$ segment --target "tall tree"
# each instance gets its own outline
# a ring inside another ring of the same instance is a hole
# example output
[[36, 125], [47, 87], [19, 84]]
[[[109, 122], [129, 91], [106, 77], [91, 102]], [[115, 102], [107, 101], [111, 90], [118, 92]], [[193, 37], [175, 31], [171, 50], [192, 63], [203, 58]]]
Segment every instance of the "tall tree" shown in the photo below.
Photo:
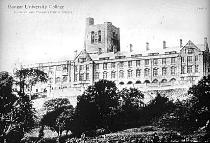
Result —
[[111, 117], [114, 113], [113, 112], [117, 107], [119, 98], [117, 94], [117, 88], [114, 82], [112, 81], [105, 80], [101, 80], [97, 82], [92, 86], [89, 86], [84, 92], [81, 96], [78, 97], [78, 100], [76, 110], [76, 121], [78, 122], [79, 128], [76, 128], [82, 131], [94, 129], [101, 128], [109, 129], [111, 125]]
[[16, 142], [20, 141], [23, 137], [24, 133], [30, 131], [34, 125], [35, 123], [35, 112], [33, 108], [32, 109], [32, 104], [28, 97], [23, 95], [19, 93], [17, 94], [13, 93], [12, 84], [13, 86], [13, 78], [6, 72], [1, 72], [0, 75], [0, 119], [0, 140], [6, 142]]

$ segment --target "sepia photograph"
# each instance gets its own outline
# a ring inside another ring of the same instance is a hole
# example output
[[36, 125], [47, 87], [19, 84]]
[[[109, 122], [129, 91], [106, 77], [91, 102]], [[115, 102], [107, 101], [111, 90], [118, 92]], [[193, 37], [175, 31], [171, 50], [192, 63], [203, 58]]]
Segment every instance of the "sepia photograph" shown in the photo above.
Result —
[[210, 0], [84, 0], [0, 0], [0, 143], [142, 143], [165, 142], [210, 142], [210, 52], [208, 43], [210, 43]]

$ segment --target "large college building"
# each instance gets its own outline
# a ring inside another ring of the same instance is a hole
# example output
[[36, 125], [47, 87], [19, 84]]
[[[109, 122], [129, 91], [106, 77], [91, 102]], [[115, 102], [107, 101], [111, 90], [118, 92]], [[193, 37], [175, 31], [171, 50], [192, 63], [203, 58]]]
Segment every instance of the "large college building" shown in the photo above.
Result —
[[51, 90], [67, 88], [77, 88], [86, 87], [101, 79], [105, 79], [114, 81], [118, 87], [135, 87], [145, 91], [148, 90], [152, 90], [184, 87], [188, 87], [194, 84], [204, 76], [210, 74], [210, 55], [207, 38], [204, 38], [203, 44], [196, 44], [189, 40], [187, 43], [182, 43], [181, 38], [177, 47], [168, 47], [165, 41], [163, 41], [162, 51], [157, 51], [151, 50], [148, 43], [145, 44], [146, 53], [134, 53], [130, 44], [129, 52], [121, 52], [120, 47], [120, 29], [116, 27], [110, 22], [105, 22], [102, 24], [95, 24], [93, 18], [86, 18], [86, 26], [84, 43], [84, 47], [82, 51], [77, 53], [74, 59], [60, 62], [38, 63], [40, 64], [24, 66], [24, 68], [31, 67], [41, 69], [49, 75], [48, 83], [39, 85], [39, 88], [35, 87], [35, 92], [40, 92], [46, 89], [51, 91]]

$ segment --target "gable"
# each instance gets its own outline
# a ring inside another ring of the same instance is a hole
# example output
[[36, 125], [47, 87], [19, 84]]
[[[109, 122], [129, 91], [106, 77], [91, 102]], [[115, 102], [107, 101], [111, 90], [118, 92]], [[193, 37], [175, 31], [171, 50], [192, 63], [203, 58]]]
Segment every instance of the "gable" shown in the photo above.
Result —
[[92, 60], [90, 56], [86, 51], [87, 50], [84, 50], [82, 51], [78, 54], [74, 60], [74, 62], [79, 63], [87, 62], [88, 61], [92, 61]]
[[194, 52], [200, 52], [201, 51], [193, 42], [189, 40], [185, 46], [183, 46], [183, 47], [180, 51], [180, 53], [184, 53], [182, 52], [186, 53], [190, 53], [191, 51]]

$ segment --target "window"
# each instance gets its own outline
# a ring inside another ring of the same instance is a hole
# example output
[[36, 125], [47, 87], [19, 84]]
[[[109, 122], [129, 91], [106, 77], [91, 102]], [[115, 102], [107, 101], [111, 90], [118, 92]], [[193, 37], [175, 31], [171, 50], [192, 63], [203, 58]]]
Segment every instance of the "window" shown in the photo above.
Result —
[[84, 66], [82, 65], [80, 65], [80, 70], [83, 70], [84, 68]]
[[89, 65], [86, 65], [86, 70], [89, 71]]
[[89, 78], [89, 73], [86, 73], [86, 79], [88, 82]]
[[144, 71], [144, 75], [147, 76], [149, 76], [149, 69], [147, 67]]
[[107, 72], [103, 72], [103, 79], [107, 79]]
[[187, 58], [187, 62], [192, 62], [192, 56], [188, 56]]
[[74, 81], [77, 81], [78, 77], [78, 74], [75, 74], [74, 79]]
[[157, 65], [158, 63], [158, 59], [153, 59], [153, 65]]
[[162, 64], [166, 64], [166, 58], [163, 58], [162, 60]]
[[84, 79], [84, 73], [81, 73], [79, 76], [79, 81], [83, 81]]
[[117, 73], [114, 71], [112, 71], [111, 74], [111, 78], [113, 79], [117, 76], [115, 74]]
[[171, 64], [174, 64], [175, 62], [175, 57], [172, 57], [171, 60]]
[[94, 43], [94, 38], [95, 40], [94, 36], [95, 37], [94, 31], [92, 31], [91, 34], [91, 43]]
[[75, 66], [75, 72], [79, 71], [78, 70], [78, 66]]
[[149, 59], [146, 59], [145, 61], [145, 65], [149, 65]]
[[50, 77], [48, 80], [49, 83], [52, 83], [53, 81], [52, 77], [51, 79]]
[[181, 74], [185, 74], [185, 66], [182, 66], [181, 69]]
[[132, 61], [128, 61], [128, 67], [132, 67]]
[[131, 78], [132, 76], [132, 70], [128, 70], [128, 78]]
[[115, 63], [111, 63], [111, 68], [115, 68]]
[[95, 75], [95, 80], [99, 79], [99, 72], [96, 72]]
[[167, 69], [168, 68], [164, 67], [162, 69], [162, 74], [164, 77], [167, 73]]
[[195, 56], [195, 61], [198, 61], [198, 55]]
[[56, 77], [55, 83], [57, 83], [61, 81], [61, 78], [60, 77]]
[[67, 82], [67, 76], [63, 76], [63, 81], [61, 82]]
[[159, 69], [155, 68], [153, 70], [153, 76], [158, 76], [158, 70]]
[[140, 77], [141, 72], [140, 69], [137, 69], [136, 72], [136, 77]]
[[119, 65], [120, 69], [121, 68], [124, 66], [124, 62], [120, 62]]
[[197, 74], [198, 70], [198, 65], [195, 65], [195, 71]]
[[107, 68], [107, 63], [103, 63], [103, 69], [106, 70]]
[[188, 54], [192, 54], [193, 53], [193, 49], [188, 49]]
[[101, 43], [101, 31], [99, 29], [98, 34], [98, 42]]
[[59, 71], [61, 71], [61, 65], [57, 65], [59, 66], [56, 66], [56, 70]]
[[175, 74], [176, 70], [175, 72], [176, 68], [175, 67], [171, 67], [171, 75], [175, 75]]
[[95, 64], [95, 69], [99, 69], [99, 64]]
[[124, 71], [120, 70], [122, 71], [119, 71], [119, 78], [124, 78]]
[[188, 66], [187, 67], [187, 73], [192, 73], [192, 65]]
[[137, 60], [136, 62], [136, 66], [140, 66], [140, 60]]
[[181, 61], [182, 63], [185, 62], [185, 58], [183, 57], [181, 57]]

